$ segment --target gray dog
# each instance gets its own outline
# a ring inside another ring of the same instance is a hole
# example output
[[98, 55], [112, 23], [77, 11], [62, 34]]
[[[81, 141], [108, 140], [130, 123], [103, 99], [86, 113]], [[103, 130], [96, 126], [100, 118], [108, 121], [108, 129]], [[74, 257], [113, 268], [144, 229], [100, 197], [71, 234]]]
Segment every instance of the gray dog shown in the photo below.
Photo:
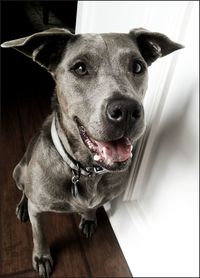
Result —
[[13, 176], [18, 188], [23, 192], [22, 198], [16, 209], [17, 217], [22, 221], [30, 220], [32, 227], [34, 248], [32, 257], [33, 267], [42, 277], [49, 277], [52, 270], [53, 262], [50, 252], [42, 227], [42, 213], [47, 211], [60, 212], [78, 212], [81, 216], [80, 228], [86, 236], [90, 237], [97, 227], [96, 214], [96, 209], [123, 192], [124, 186], [131, 160], [133, 147], [144, 130], [144, 111], [142, 103], [147, 87], [148, 76], [147, 71], [148, 66], [158, 58], [180, 49], [182, 45], [175, 43], [163, 34], [150, 32], [142, 28], [134, 29], [128, 34], [111, 33], [105, 34], [92, 34], [74, 35], [65, 29], [53, 28], [48, 30], [23, 38], [2, 43], [2, 47], [8, 48], [12, 47], [25, 54], [50, 72], [56, 84], [53, 112], [45, 121], [41, 130], [31, 141], [24, 156], [18, 165], [14, 168]]

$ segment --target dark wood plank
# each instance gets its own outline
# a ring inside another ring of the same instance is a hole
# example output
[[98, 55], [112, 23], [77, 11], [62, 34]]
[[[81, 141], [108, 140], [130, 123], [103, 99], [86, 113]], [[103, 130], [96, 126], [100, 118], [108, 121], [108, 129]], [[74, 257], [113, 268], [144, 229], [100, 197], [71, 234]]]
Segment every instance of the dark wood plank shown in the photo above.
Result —
[[38, 278], [37, 274], [35, 273], [34, 272], [32, 269], [26, 269], [28, 270], [14, 272], [10, 273], [5, 273], [2, 275], [0, 275], [1, 278]]
[[[85, 239], [80, 233], [80, 239], [87, 259], [90, 266], [91, 273], [92, 277], [133, 277], [129, 269], [116, 238], [113, 231], [103, 207], [99, 209], [98, 208], [97, 213], [98, 226], [95, 233], [91, 239]], [[76, 214], [74, 216], [77, 227], [79, 223], [79, 218]]]
[[46, 226], [45, 229], [47, 232], [47, 236], [50, 246], [55, 265], [54, 271], [52, 277], [88, 277], [89, 271], [84, 256], [80, 250], [80, 246], [79, 237], [74, 227], [71, 214], [60, 214], [52, 213], [48, 215]]
[[16, 104], [14, 100], [7, 105], [2, 106], [2, 118], [1, 141], [1, 155], [2, 159], [1, 168], [1, 195], [0, 193], [1, 200], [0, 207], [1, 217], [0, 234], [1, 246], [0, 250], [1, 254], [0, 264], [0, 274], [4, 274], [15, 273], [19, 271], [32, 270], [30, 256], [31, 258], [32, 242], [29, 242], [30, 234], [30, 226], [25, 224], [20, 224], [15, 215], [15, 208], [21, 197], [21, 193], [17, 188], [12, 177], [12, 171], [24, 153], [24, 144], [21, 131]]

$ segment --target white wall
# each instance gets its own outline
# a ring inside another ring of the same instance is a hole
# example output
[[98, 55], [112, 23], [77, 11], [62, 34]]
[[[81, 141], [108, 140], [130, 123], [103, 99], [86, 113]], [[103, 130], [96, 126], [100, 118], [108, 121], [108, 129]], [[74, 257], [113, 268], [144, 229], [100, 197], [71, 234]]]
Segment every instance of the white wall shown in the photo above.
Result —
[[199, 10], [197, 1], [93, 1], [81, 1], [79, 5], [76, 31], [80, 33], [89, 32], [127, 32], [132, 28], [141, 26], [153, 31], [163, 32], [176, 41], [185, 45], [184, 49], [167, 57], [161, 59], [149, 68], [150, 72], [150, 77], [149, 87], [145, 101], [145, 107], [147, 114], [147, 122], [151, 129], [151, 134], [146, 147], [135, 184], [135, 188], [126, 194], [134, 201], [123, 201], [119, 199], [112, 203], [108, 213], [112, 225], [134, 277], [198, 277], [198, 195], [198, 162], [199, 116], [198, 105], [199, 101], [198, 92], [199, 30], [198, 26]]

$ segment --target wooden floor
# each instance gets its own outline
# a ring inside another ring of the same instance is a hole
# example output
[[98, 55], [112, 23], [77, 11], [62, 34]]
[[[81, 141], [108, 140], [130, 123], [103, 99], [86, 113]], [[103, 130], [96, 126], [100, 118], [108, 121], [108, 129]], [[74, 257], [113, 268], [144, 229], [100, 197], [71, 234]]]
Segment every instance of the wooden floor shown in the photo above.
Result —
[[[0, 227], [0, 277], [38, 277], [32, 269], [31, 260], [32, 246], [33, 248], [30, 222], [24, 223], [20, 223], [15, 216], [15, 208], [21, 196], [21, 194], [16, 187], [12, 178], [12, 172], [14, 167], [21, 158], [30, 139], [39, 128], [45, 117], [50, 112], [50, 101], [46, 96], [23, 94], [19, 97], [17, 94], [12, 96], [12, 100], [4, 97], [2, 104], [1, 152], [0, 214], [1, 218]], [[129, 269], [121, 251], [103, 208], [97, 212], [98, 222], [98, 228], [92, 239], [88, 240], [83, 237], [78, 228], [79, 220], [79, 216], [72, 214], [61, 214], [51, 213], [47, 215], [47, 220], [46, 229], [55, 265], [52, 277], [132, 277]]]

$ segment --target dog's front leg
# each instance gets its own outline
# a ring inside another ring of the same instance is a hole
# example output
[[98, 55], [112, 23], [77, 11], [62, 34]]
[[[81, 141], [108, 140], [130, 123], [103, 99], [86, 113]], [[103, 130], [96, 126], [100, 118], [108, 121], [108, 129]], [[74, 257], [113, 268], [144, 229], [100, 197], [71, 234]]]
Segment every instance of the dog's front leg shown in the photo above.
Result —
[[80, 213], [81, 217], [81, 222], [80, 220], [79, 228], [82, 232], [87, 238], [90, 238], [95, 231], [97, 227], [96, 210], [91, 209], [84, 212]]
[[38, 272], [40, 276], [45, 277], [49, 277], [50, 274], [52, 270], [53, 265], [53, 261], [51, 256], [49, 247], [46, 241], [45, 235], [43, 229], [43, 223], [42, 219], [43, 215], [37, 208], [29, 199], [28, 201], [28, 209], [30, 221], [32, 225], [33, 241], [33, 245], [32, 261], [34, 270]]

